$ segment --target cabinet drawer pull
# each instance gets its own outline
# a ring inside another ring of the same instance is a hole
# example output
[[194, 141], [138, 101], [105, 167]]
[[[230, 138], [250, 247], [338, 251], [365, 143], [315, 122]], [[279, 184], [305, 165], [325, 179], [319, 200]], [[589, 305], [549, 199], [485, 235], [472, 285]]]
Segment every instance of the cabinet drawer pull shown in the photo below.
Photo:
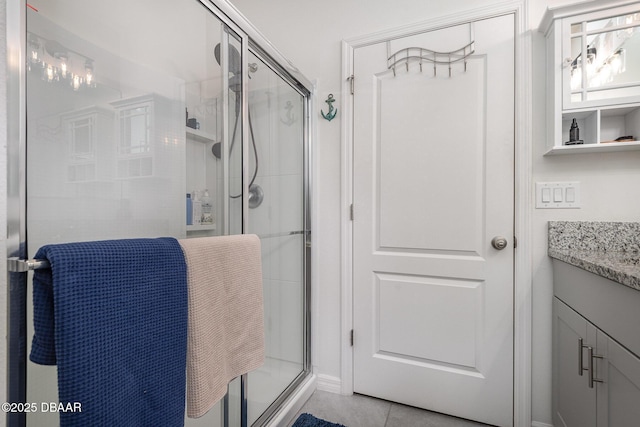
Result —
[[579, 376], [583, 376], [583, 371], [589, 370], [587, 369], [589, 368], [584, 368], [583, 359], [583, 350], [584, 348], [588, 348], [590, 347], [584, 345], [583, 340], [583, 338], [579, 338], [578, 341], [578, 374]]
[[589, 381], [589, 388], [594, 388], [594, 382], [602, 383], [603, 380], [595, 378], [594, 358], [603, 359], [603, 356], [599, 355], [594, 355], [592, 347], [588, 346], [588, 359]]

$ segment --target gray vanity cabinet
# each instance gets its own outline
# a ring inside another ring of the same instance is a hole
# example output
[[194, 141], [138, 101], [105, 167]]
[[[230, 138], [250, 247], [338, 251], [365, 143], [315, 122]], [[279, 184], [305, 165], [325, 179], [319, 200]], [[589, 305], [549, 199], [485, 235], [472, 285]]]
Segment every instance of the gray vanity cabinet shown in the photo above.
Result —
[[596, 388], [588, 388], [588, 374], [586, 360], [587, 353], [584, 344], [596, 341], [596, 328], [580, 315], [557, 298], [554, 298], [553, 339], [554, 356], [553, 363], [553, 406], [554, 426], [559, 427], [596, 427]]
[[640, 359], [594, 325], [579, 313], [555, 296], [553, 310], [554, 314], [553, 323], [553, 406], [554, 426], [559, 427], [628, 427], [640, 425]]
[[640, 223], [571, 221], [551, 221], [549, 225], [549, 252], [553, 265], [553, 422], [555, 427], [640, 427], [640, 255], [637, 250], [640, 246]]
[[597, 353], [603, 357], [597, 364], [597, 373], [603, 382], [594, 386], [597, 390], [597, 427], [619, 427], [640, 425], [640, 359], [631, 353], [609, 336], [598, 329], [597, 334]]

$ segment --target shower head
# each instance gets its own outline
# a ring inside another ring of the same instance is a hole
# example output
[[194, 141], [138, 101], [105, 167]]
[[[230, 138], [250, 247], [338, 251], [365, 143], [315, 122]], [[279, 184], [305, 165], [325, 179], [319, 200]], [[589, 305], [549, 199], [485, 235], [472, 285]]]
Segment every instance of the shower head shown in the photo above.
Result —
[[[241, 64], [240, 54], [236, 48], [230, 45], [229, 46], [229, 72], [233, 74], [233, 76], [229, 78], [229, 89], [236, 93], [240, 93], [242, 89]], [[219, 42], [214, 49], [214, 55], [216, 60], [219, 65], [221, 65], [221, 45]]]
[[[236, 48], [232, 45], [228, 45], [229, 55], [229, 72], [235, 75], [241, 73], [241, 58], [240, 54]], [[214, 52], [215, 58], [219, 65], [221, 65], [221, 44], [219, 43], [214, 47]]]

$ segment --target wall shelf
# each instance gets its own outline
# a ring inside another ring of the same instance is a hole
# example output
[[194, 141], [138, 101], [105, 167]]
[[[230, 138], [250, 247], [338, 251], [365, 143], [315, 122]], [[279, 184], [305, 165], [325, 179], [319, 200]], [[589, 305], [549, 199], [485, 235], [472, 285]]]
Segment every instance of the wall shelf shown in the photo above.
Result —
[[215, 135], [213, 135], [198, 129], [196, 129], [186, 126], [186, 133], [188, 137], [196, 141], [204, 143], [213, 142], [215, 141]]
[[205, 225], [188, 225], [186, 226], [186, 230], [187, 232], [198, 231], [203, 231], [216, 230], [216, 225], [214, 224], [209, 224]]
[[573, 154], [596, 153], [614, 152], [625, 151], [640, 150], [640, 141], [635, 141], [631, 142], [626, 142], [604, 143], [594, 144], [572, 145], [557, 146], [552, 148], [545, 153], [544, 156], [556, 155]]
[[[569, 140], [569, 130], [571, 122], [575, 118], [580, 130], [580, 139], [584, 139], [584, 144], [572, 145], [565, 145], [559, 144], [551, 146], [544, 155], [592, 153], [614, 152], [623, 151], [640, 150], [640, 111], [640, 107], [637, 103], [626, 106], [610, 106], [593, 109], [566, 111], [562, 113], [561, 141]], [[613, 142], [616, 138], [627, 135], [635, 137], [635, 141]]]

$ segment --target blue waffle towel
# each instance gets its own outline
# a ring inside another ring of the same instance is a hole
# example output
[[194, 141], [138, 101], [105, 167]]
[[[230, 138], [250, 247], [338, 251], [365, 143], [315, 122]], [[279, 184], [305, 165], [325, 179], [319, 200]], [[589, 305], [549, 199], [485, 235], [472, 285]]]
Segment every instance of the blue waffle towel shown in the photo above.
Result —
[[156, 238], [74, 243], [43, 246], [34, 257], [49, 260], [52, 269], [36, 270], [33, 278], [34, 326], [35, 330], [30, 358], [33, 362], [48, 365], [57, 364], [59, 403], [81, 403], [81, 412], [60, 412], [60, 426], [180, 426], [184, 424], [187, 328], [187, 292], [185, 260], [179, 243], [174, 238]]

